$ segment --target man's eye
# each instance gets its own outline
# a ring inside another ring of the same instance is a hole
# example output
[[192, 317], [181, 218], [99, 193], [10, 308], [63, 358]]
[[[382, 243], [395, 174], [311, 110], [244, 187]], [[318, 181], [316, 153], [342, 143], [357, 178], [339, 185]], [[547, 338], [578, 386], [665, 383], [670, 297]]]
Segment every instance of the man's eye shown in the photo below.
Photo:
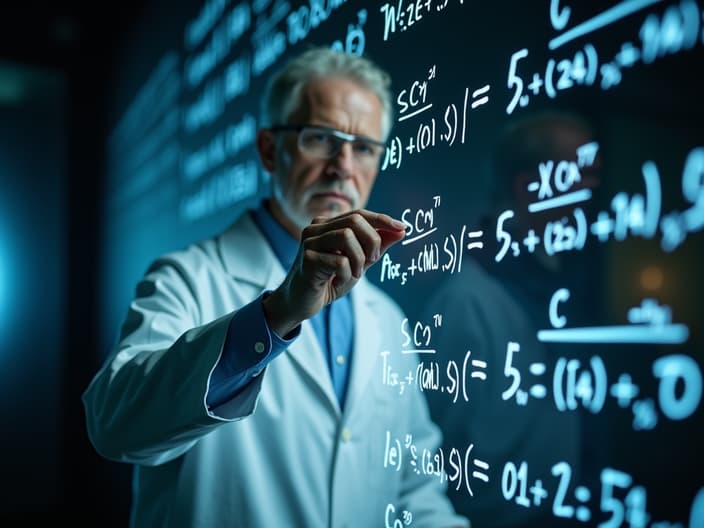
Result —
[[373, 154], [374, 150], [372, 146], [368, 143], [356, 141], [353, 145], [354, 151], [361, 154]]
[[322, 133], [311, 133], [307, 135], [307, 138], [308, 142], [313, 143], [325, 143], [329, 141], [328, 135], [324, 133], [320, 132]]

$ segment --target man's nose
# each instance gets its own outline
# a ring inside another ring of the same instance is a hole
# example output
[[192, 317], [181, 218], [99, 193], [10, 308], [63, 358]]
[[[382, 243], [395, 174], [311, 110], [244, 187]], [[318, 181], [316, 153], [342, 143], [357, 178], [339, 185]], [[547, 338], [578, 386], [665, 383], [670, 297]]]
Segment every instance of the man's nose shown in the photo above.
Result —
[[355, 161], [352, 146], [352, 144], [348, 142], [344, 142], [335, 156], [331, 160], [329, 165], [330, 169], [328, 173], [336, 175], [339, 179], [346, 179], [352, 176], [355, 166]]

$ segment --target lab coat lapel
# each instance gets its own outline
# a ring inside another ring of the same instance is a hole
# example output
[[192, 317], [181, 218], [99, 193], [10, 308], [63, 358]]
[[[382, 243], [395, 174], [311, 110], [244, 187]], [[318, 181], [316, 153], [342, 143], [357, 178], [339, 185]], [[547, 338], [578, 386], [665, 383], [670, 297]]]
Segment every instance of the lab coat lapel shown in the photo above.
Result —
[[227, 272], [239, 282], [248, 283], [260, 289], [264, 289], [278, 286], [285, 277], [285, 273], [268, 243], [248, 213], [245, 213], [227, 230], [220, 236], [219, 241], [220, 254]]
[[300, 368], [303, 373], [309, 377], [311, 382], [315, 384], [324, 396], [327, 402], [338, 418], [341, 414], [341, 410], [333, 386], [328, 366], [312, 325], [309, 321], [304, 321], [301, 326], [301, 332], [299, 336], [292, 345], [288, 348], [287, 353], [294, 363]]
[[377, 371], [381, 377], [381, 371], [378, 366], [381, 352], [382, 322], [379, 316], [374, 296], [366, 278], [362, 278], [352, 291], [355, 330], [354, 337], [353, 362], [348, 388], [345, 410], [345, 415], [350, 415], [361, 406], [368, 405], [369, 400], [367, 396], [369, 383], [373, 374]]
[[[229, 229], [221, 237], [221, 252], [225, 267], [235, 279], [249, 283], [261, 290], [272, 290], [278, 287], [284, 279], [287, 271], [283, 269], [269, 244], [249, 215], [245, 214]], [[339, 416], [341, 412], [327, 365], [313, 328], [309, 321], [304, 321], [301, 327], [301, 333], [285, 352], [308, 379], [325, 397], [332, 410]]]

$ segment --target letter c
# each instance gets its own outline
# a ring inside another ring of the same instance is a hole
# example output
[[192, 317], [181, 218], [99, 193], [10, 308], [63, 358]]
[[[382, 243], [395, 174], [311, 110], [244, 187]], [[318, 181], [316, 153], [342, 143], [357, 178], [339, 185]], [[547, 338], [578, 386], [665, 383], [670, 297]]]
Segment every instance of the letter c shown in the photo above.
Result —
[[403, 528], [402, 522], [398, 519], [394, 519], [393, 524], [390, 524], [390, 514], [395, 514], [395, 508], [393, 504], [389, 503], [386, 508], [385, 517], [385, 528]]
[[568, 300], [570, 296], [569, 290], [565, 288], [559, 288], [553, 295], [550, 301], [549, 314], [550, 322], [554, 328], [560, 328], [564, 327], [567, 321], [566, 317], [558, 314], [558, 305], [560, 302], [564, 302]]
[[550, 5], [550, 19], [553, 26], [555, 30], [560, 31], [567, 25], [571, 13], [571, 9], [568, 7], [564, 7], [561, 11], [559, 8], [559, 0], [551, 0]]

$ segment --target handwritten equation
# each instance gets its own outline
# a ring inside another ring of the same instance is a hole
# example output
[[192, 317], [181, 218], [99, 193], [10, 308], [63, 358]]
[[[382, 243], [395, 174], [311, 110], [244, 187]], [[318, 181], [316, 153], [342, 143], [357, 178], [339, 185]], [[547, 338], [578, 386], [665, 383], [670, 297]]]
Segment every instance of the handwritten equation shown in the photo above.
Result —
[[[449, 0], [411, 0], [405, 3], [404, 0], [398, 0], [397, 3], [386, 3], [381, 6], [380, 11], [384, 17], [384, 25], [383, 40], [387, 41], [397, 30], [402, 31], [409, 29], [415, 24], [420, 22], [425, 16], [442, 12], [448, 5]], [[465, 0], [458, 0], [462, 6]]]
[[[526, 76], [520, 71], [521, 63], [530, 55], [527, 47], [513, 53], [509, 62], [507, 88], [513, 92], [505, 112], [510, 115], [518, 108], [527, 107], [532, 98], [544, 95], [552, 99], [557, 97], [559, 93], [580, 86], [592, 86], [598, 82], [601, 89], [606, 90], [618, 85], [622, 80], [624, 71], [640, 64], [648, 65], [663, 57], [689, 50], [704, 43], [704, 32], [702, 28], [703, 12], [695, 0], [683, 0], [658, 12], [652, 12], [646, 16], [634, 40], [625, 40], [613, 55], [602, 57], [594, 44], [588, 42], [575, 52], [565, 57], [548, 59], [545, 67]], [[610, 25], [657, 2], [650, 0], [636, 0], [622, 2], [552, 39], [549, 43], [549, 49], [554, 50], [567, 43]], [[563, 29], [569, 20], [570, 8], [556, 8], [554, 1], [551, 5], [551, 20], [555, 29]]]
[[385, 445], [383, 463], [385, 469], [401, 471], [405, 466], [417, 474], [435, 478], [442, 482], [448, 482], [454, 484], [457, 490], [464, 488], [471, 497], [475, 494], [472, 485], [476, 479], [485, 483], [489, 483], [489, 464], [483, 460], [473, 457], [474, 444], [470, 444], [464, 449], [453, 447], [447, 452], [442, 448], [431, 450], [425, 447], [420, 447], [416, 445], [412, 434], [406, 434], [400, 437], [393, 436], [387, 429], [385, 437]]
[[431, 85], [437, 77], [437, 68], [433, 65], [428, 70], [427, 77], [420, 81], [414, 81], [409, 87], [400, 91], [397, 97], [398, 121], [402, 122], [418, 117], [420, 122], [413, 133], [403, 137], [396, 135], [389, 140], [381, 166], [382, 171], [392, 168], [400, 169], [405, 156], [411, 156], [443, 144], [451, 147], [456, 144], [464, 144], [466, 140], [466, 132], [468, 124], [468, 112], [473, 111], [489, 102], [489, 93], [491, 88], [489, 84], [473, 89], [466, 87], [458, 100], [447, 105], [440, 114], [424, 120], [419, 119], [434, 109], [434, 104], [429, 96]]
[[[622, 241], [630, 236], [652, 239], [659, 235], [661, 248], [667, 252], [672, 252], [684, 242], [690, 233], [700, 231], [704, 225], [704, 147], [696, 147], [687, 155], [681, 175], [682, 198], [691, 205], [683, 210], [675, 210], [662, 214], [662, 188], [660, 172], [655, 162], [651, 160], [644, 162], [641, 167], [645, 190], [641, 193], [618, 192], [610, 201], [610, 210], [600, 210], [590, 222], [583, 207], [575, 207], [566, 216], [547, 222], [541, 237], [534, 229], [528, 229], [524, 237], [515, 240], [508, 227], [515, 214], [514, 209], [508, 209], [499, 215], [496, 224], [496, 239], [502, 244], [494, 259], [499, 262], [508, 254], [518, 257], [523, 248], [532, 254], [538, 246], [543, 248], [546, 254], [551, 255], [562, 252], [582, 249], [588, 236], [593, 236], [601, 243], [611, 240]], [[594, 154], [599, 147], [595, 142], [578, 148], [579, 162], [551, 161], [540, 163], [538, 169], [540, 180], [528, 184], [528, 191], [536, 193], [536, 200], [528, 206], [528, 212], [533, 213], [560, 208], [590, 200], [592, 196], [591, 190], [587, 188], [572, 189], [581, 179], [580, 169], [589, 165], [593, 155], [585, 156], [584, 149], [589, 148]]]
[[[380, 269], [380, 282], [398, 280], [403, 285], [407, 284], [411, 278], [417, 275], [437, 271], [451, 273], [460, 272], [465, 251], [482, 249], [485, 245], [481, 239], [483, 235], [483, 230], [468, 230], [467, 225], [462, 225], [456, 232], [447, 234], [441, 242], [424, 242], [421, 249], [412, 257], [410, 263], [403, 263], [394, 261], [387, 251], [382, 258]], [[431, 207], [426, 209], [419, 208], [415, 210], [408, 208], [402, 213], [401, 218], [406, 227], [406, 237], [401, 243], [402, 247], [417, 243], [437, 232], [436, 214], [441, 204], [441, 196], [434, 196]]]
[[[599, 149], [598, 143], [591, 142], [577, 148], [577, 161], [561, 160], [547, 160], [538, 164], [539, 179], [528, 183], [527, 191], [535, 196], [534, 202], [528, 204], [528, 213], [543, 213], [547, 211], [559, 211], [557, 218], [545, 222], [542, 232], [528, 226], [523, 233], [515, 225], [516, 211], [509, 208], [498, 215], [495, 226], [495, 238], [499, 245], [493, 258], [497, 263], [508, 257], [519, 257], [523, 252], [534, 253], [539, 249], [549, 256], [564, 252], [582, 250], [590, 236], [602, 244], [612, 240], [620, 242], [630, 237], [649, 239], [659, 237], [661, 250], [671, 253], [685, 242], [690, 234], [701, 231], [704, 226], [704, 147], [694, 147], [686, 158], [681, 175], [682, 198], [689, 206], [663, 213], [661, 175], [656, 163], [651, 160], [644, 162], [641, 167], [645, 192], [618, 192], [610, 200], [610, 209], [598, 211], [589, 218], [582, 203], [592, 200], [592, 190], [582, 184], [582, 170], [591, 168]], [[403, 286], [417, 275], [433, 272], [460, 273], [465, 252], [482, 250], [484, 232], [464, 224], [437, 240], [441, 196], [434, 196], [430, 207], [404, 210], [401, 217], [406, 227], [406, 236], [401, 247], [422, 242], [422, 247], [404, 263], [394, 259], [389, 252], [384, 254], [380, 268], [380, 282], [398, 280]]]
[[[454, 404], [460, 397], [466, 402], [470, 400], [468, 385], [472, 378], [482, 381], [487, 379], [487, 362], [473, 357], [469, 349], [461, 362], [450, 360], [442, 368], [439, 361], [429, 360], [418, 361], [415, 368], [403, 372], [397, 371], [394, 367], [394, 354], [386, 349], [380, 353], [382, 360], [382, 385], [397, 388], [399, 395], [403, 395], [408, 388], [413, 388], [421, 392], [435, 391], [447, 394]], [[432, 330], [442, 327], [442, 314], [434, 314], [431, 322], [427, 323], [419, 321], [411, 324], [407, 318], [402, 321], [401, 332], [404, 338], [400, 355], [416, 355], [432, 358], [437, 357], [437, 350], [432, 347]]]
[[[639, 528], [684, 528], [683, 524], [662, 520], [656, 520], [648, 513], [647, 490], [644, 486], [637, 484], [629, 473], [615, 468], [605, 468], [600, 471], [599, 489], [594, 490], [585, 485], [573, 483], [573, 469], [567, 461], [560, 461], [551, 466], [550, 475], [531, 475], [528, 461], [513, 462], [508, 460], [503, 467], [501, 481], [501, 493], [505, 500], [522, 507], [533, 509], [550, 507], [553, 517], [572, 520], [594, 526], [596, 514], [607, 518], [598, 523], [599, 528], [616, 528], [620, 527]], [[693, 499], [689, 527], [701, 526], [704, 521], [704, 487]], [[598, 497], [598, 507], [594, 503]]]

